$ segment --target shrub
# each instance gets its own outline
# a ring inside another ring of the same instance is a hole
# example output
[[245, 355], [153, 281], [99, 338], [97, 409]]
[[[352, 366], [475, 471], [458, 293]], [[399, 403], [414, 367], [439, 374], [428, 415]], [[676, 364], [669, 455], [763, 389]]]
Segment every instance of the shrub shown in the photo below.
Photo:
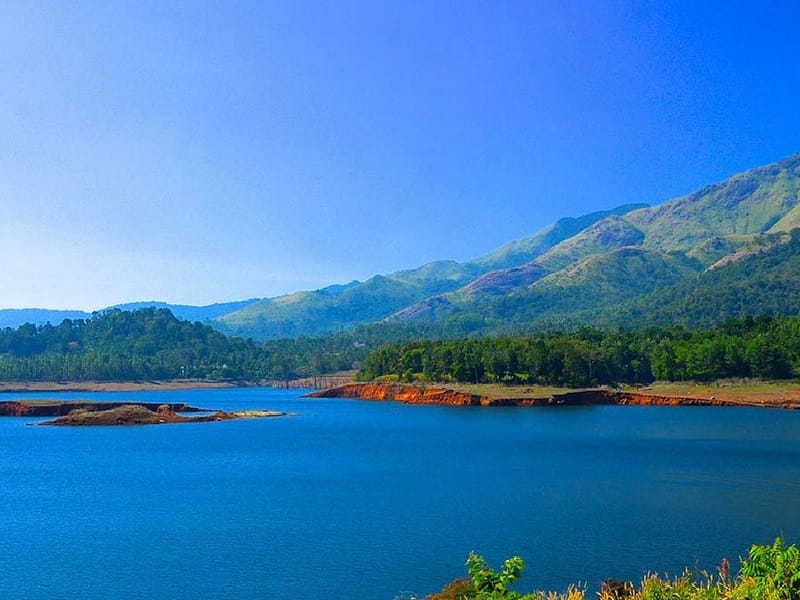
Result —
[[[742, 560], [741, 568], [735, 579], [730, 576], [728, 560], [723, 559], [717, 578], [704, 572], [694, 574], [688, 570], [678, 578], [670, 579], [648, 574], [637, 589], [629, 583], [615, 581], [613, 585], [605, 585], [598, 595], [600, 600], [800, 600], [800, 549], [794, 544], [787, 546], [779, 536], [772, 545], [752, 545], [748, 557]], [[469, 579], [457, 579], [445, 586], [441, 592], [427, 596], [427, 600], [584, 600], [585, 590], [571, 585], [565, 593], [535, 591], [525, 594], [510, 589], [525, 569], [525, 562], [518, 556], [506, 559], [499, 572], [494, 571], [483, 557], [471, 552], [466, 562]]]

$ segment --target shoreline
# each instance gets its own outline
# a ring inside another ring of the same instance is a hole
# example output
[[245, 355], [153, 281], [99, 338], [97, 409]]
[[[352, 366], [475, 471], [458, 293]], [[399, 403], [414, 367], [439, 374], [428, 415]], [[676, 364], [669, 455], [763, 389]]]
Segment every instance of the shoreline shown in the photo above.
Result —
[[224, 380], [190, 379], [114, 381], [0, 381], [0, 394], [36, 392], [48, 393], [57, 392], [76, 392], [80, 393], [103, 392], [199, 390], [208, 389], [218, 389], [260, 387], [282, 389], [326, 389], [352, 381], [352, 374], [335, 374], [290, 380]]
[[406, 404], [491, 407], [498, 406], [516, 406], [529, 407], [614, 405], [625, 406], [701, 406], [756, 407], [791, 409], [800, 409], [800, 393], [772, 395], [740, 393], [719, 395], [713, 394], [667, 395], [649, 392], [599, 388], [580, 390], [566, 389], [540, 395], [510, 395], [506, 397], [493, 397], [483, 394], [457, 390], [441, 385], [422, 386], [411, 384], [387, 383], [352, 383], [308, 394], [306, 397], [323, 398], [345, 398], [398, 401]]

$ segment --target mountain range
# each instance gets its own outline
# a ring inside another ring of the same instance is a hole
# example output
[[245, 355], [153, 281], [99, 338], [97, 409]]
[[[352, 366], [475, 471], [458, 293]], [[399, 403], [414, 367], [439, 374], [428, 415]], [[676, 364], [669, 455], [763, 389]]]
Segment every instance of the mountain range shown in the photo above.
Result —
[[[563, 218], [531, 236], [510, 242], [490, 254], [467, 262], [437, 261], [412, 269], [312, 291], [303, 291], [283, 296], [198, 307], [146, 302], [109, 307], [127, 310], [148, 306], [170, 309], [179, 318], [204, 322], [224, 333], [261, 340], [326, 334], [352, 330], [364, 324], [384, 323], [392, 327], [413, 326], [415, 332], [428, 325], [457, 336], [467, 321], [473, 333], [517, 332], [595, 324], [607, 326], [635, 326], [681, 324], [689, 326], [710, 325], [730, 317], [756, 313], [795, 314], [800, 313], [800, 177], [800, 153], [770, 165], [752, 169], [688, 195], [653, 206], [634, 203], [581, 216]], [[25, 309], [0, 311], [0, 327], [90, 317], [86, 312]]]

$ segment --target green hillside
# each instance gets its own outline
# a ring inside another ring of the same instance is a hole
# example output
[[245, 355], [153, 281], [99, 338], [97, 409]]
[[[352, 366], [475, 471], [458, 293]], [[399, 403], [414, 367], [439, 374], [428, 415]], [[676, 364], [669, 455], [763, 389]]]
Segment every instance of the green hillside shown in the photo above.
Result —
[[512, 241], [486, 256], [473, 260], [470, 264], [493, 269], [506, 269], [522, 265], [540, 256], [552, 248], [565, 241], [607, 217], [624, 215], [634, 210], [645, 208], [647, 204], [627, 204], [611, 210], [594, 212], [576, 218], [570, 217], [563, 218], [533, 235], [519, 240]]
[[286, 296], [262, 300], [215, 319], [214, 326], [224, 333], [259, 339], [270, 339], [308, 335], [315, 336], [353, 328], [359, 324], [379, 321], [405, 309], [430, 316], [432, 310], [447, 302], [441, 295], [472, 284], [472, 292], [504, 293], [521, 285], [526, 285], [549, 272], [541, 267], [524, 267], [509, 273], [490, 273], [498, 269], [516, 269], [563, 241], [606, 218], [624, 214], [646, 205], [632, 204], [607, 211], [600, 211], [577, 218], [564, 218], [534, 236], [510, 243], [494, 253], [467, 263], [451, 261], [436, 261], [415, 269], [401, 271], [385, 276], [376, 276], [364, 282], [353, 282], [344, 286], [333, 286], [315, 291], [300, 292]]
[[[218, 317], [222, 316], [243, 308], [258, 301], [256, 298], [247, 300], [213, 304], [203, 306], [179, 305], [158, 301], [144, 301], [116, 305], [102, 309], [97, 312], [101, 313], [111, 310], [133, 311], [146, 308], [167, 309], [179, 319], [207, 323]], [[24, 324], [43, 325], [47, 323], [58, 325], [66, 319], [76, 320], [83, 319], [90, 319], [93, 314], [85, 311], [70, 311], [46, 309], [0, 309], [0, 328], [16, 328]]]
[[421, 273], [404, 272], [397, 276], [375, 276], [366, 281], [341, 288], [326, 288], [311, 292], [302, 292], [258, 302], [219, 318], [215, 322], [215, 326], [226, 334], [263, 339], [295, 337], [307, 335], [321, 335], [355, 327], [359, 324], [378, 321], [401, 309], [428, 297], [456, 287], [465, 280], [457, 275], [457, 269], [445, 268], [441, 265], [432, 269], [437, 275], [426, 278]]
[[611, 251], [628, 246], [636, 246], [643, 243], [645, 236], [641, 231], [618, 216], [612, 216], [604, 219], [554, 247], [536, 259], [537, 263], [554, 272], [570, 265], [583, 258]]
[[623, 248], [611, 252], [591, 256], [567, 268], [549, 275], [527, 287], [499, 297], [458, 297], [453, 294], [447, 296], [450, 302], [446, 313], [440, 306], [437, 318], [458, 313], [483, 315], [488, 325], [496, 328], [502, 323], [501, 330], [537, 327], [537, 323], [559, 323], [577, 311], [611, 307], [696, 275], [700, 269], [698, 263], [681, 255], [671, 255], [639, 248]]
[[637, 299], [612, 311], [606, 311], [600, 320], [606, 324], [681, 325], [694, 328], [711, 326], [730, 318], [760, 315], [800, 315], [800, 229], [794, 229], [790, 236], [777, 237], [778, 243], [770, 248], [744, 256], [741, 260], [733, 261]]
[[189, 378], [235, 378], [258, 379], [271, 376], [277, 371], [273, 354], [249, 341], [228, 338], [206, 325], [179, 320], [167, 309], [146, 308], [130, 312], [112, 308], [85, 320], [63, 320], [58, 326], [25, 324], [16, 329], [8, 328], [0, 331], [0, 381], [92, 381]]
[[[414, 332], [425, 331], [448, 337], [460, 332], [475, 335], [490, 332], [578, 326], [583, 323], [646, 324], [651, 319], [666, 323], [674, 314], [686, 323], [714, 324], [720, 318], [754, 312], [795, 313], [794, 291], [800, 271], [781, 265], [768, 266], [766, 260], [774, 252], [788, 252], [791, 245], [780, 250], [775, 245], [788, 239], [788, 233], [800, 225], [800, 154], [737, 175], [696, 192], [658, 205], [630, 204], [577, 217], [564, 218], [530, 236], [506, 244], [494, 252], [464, 263], [446, 260], [432, 262], [418, 268], [279, 297], [199, 307], [170, 305], [154, 302], [137, 303], [123, 308], [149, 306], [170, 308], [179, 317], [206, 322], [221, 332], [261, 341], [348, 332], [369, 324], [380, 330], [384, 321], [392, 324], [393, 337], [404, 324], [414, 323]], [[39, 322], [64, 318], [58, 311], [0, 311], [8, 326], [18, 325], [23, 317]]]
[[625, 215], [625, 220], [645, 233], [645, 246], [666, 251], [675, 250], [690, 251], [711, 238], [765, 233], [785, 219], [784, 229], [798, 218], [795, 210], [800, 202], [800, 154], [771, 165], [753, 169], [684, 197], [650, 208], [634, 211]]
[[[687, 320], [708, 325], [718, 322], [709, 315], [702, 317], [698, 313], [703, 302], [713, 307], [735, 293], [744, 293], [750, 284], [742, 283], [742, 290], [729, 283], [742, 275], [739, 267], [727, 267], [757, 254], [770, 251], [781, 238], [764, 234], [790, 226], [798, 216], [798, 190], [800, 186], [800, 155], [772, 165], [752, 170], [698, 192], [660, 205], [598, 219], [571, 237], [556, 244], [523, 268], [529, 271], [527, 278], [514, 270], [494, 271], [451, 293], [427, 299], [393, 315], [392, 321], [437, 322], [459, 315], [481, 316], [487, 332], [573, 327], [600, 320], [622, 326], [633, 320], [646, 326], [651, 295], [666, 305], [674, 292], [676, 301], [665, 310], [665, 319], [696, 294], [694, 286], [703, 268], [714, 266], [722, 271], [709, 273], [710, 280], [720, 281], [709, 297], [697, 300], [698, 306], [687, 311]], [[784, 298], [768, 298], [759, 305], [740, 298], [738, 303], [752, 313], [763, 311], [793, 315], [790, 290], [800, 271], [786, 268], [779, 282], [769, 278], [762, 284], [765, 294], [781, 295], [786, 287]], [[745, 314], [744, 309], [733, 310], [733, 299], [726, 302], [727, 308], [715, 310], [721, 318]], [[531, 265], [546, 268], [549, 274], [531, 269]], [[622, 305], [636, 301], [623, 310]]]

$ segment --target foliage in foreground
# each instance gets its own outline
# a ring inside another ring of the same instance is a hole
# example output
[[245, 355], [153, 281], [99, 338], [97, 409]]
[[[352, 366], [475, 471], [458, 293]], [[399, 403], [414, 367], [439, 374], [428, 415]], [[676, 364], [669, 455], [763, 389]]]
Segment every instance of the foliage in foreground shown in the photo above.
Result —
[[[604, 584], [599, 594], [600, 600], [800, 600], [800, 549], [794, 544], [787, 546], [779, 536], [772, 545], [752, 545], [736, 576], [730, 575], [728, 561], [724, 558], [716, 575], [686, 571], [682, 576], [671, 579], [650, 575], [645, 577], [638, 588], [620, 581], [613, 585]], [[510, 589], [525, 569], [524, 561], [518, 556], [506, 559], [499, 572], [492, 570], [483, 557], [472, 553], [467, 560], [468, 578], [455, 580], [447, 584], [441, 591], [427, 596], [427, 600], [583, 600], [585, 593], [583, 589], [571, 586], [563, 593], [535, 591], [526, 594]]]

